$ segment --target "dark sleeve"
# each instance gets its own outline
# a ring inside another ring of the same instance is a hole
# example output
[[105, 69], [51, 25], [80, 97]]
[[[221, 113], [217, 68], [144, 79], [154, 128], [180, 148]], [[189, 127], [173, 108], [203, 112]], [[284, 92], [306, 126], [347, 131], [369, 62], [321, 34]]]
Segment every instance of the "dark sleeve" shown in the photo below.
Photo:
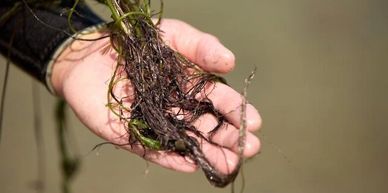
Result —
[[[22, 1], [8, 0], [0, 0], [0, 17], [3, 21], [0, 21], [0, 52], [5, 56], [10, 55], [10, 60], [22, 69], [45, 84], [45, 76], [47, 65], [56, 49], [68, 38], [74, 33], [71, 31], [67, 22], [67, 9], [72, 6], [72, 1], [67, 0], [63, 3], [55, 7], [48, 7], [44, 5], [29, 5], [32, 9], [33, 14]], [[73, 27], [77, 30], [81, 30], [87, 27], [98, 24], [103, 22], [100, 18], [93, 13], [85, 4], [79, 4], [76, 9], [77, 14], [73, 14], [72, 19]], [[10, 10], [16, 10], [13, 14]], [[10, 44], [12, 38], [12, 44]]]

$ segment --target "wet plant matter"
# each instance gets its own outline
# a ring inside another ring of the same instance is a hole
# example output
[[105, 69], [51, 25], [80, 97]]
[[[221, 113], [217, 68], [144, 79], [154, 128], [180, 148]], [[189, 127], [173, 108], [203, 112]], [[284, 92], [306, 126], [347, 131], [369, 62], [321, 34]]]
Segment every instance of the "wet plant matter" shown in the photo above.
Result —
[[[143, 146], [145, 151], [152, 150], [173, 152], [190, 158], [201, 167], [210, 183], [218, 187], [223, 187], [234, 181], [239, 171], [242, 160], [242, 154], [245, 141], [245, 123], [243, 115], [240, 128], [239, 151], [240, 159], [235, 169], [228, 174], [218, 171], [209, 161], [202, 150], [201, 141], [205, 141], [213, 145], [220, 146], [211, 141], [213, 135], [227, 120], [213, 105], [210, 99], [204, 94], [204, 90], [210, 90], [215, 82], [224, 82], [222, 78], [204, 71], [180, 54], [166, 45], [162, 39], [163, 32], [158, 28], [161, 18], [162, 12], [155, 13], [150, 9], [151, 0], [97, 0], [106, 5], [111, 11], [114, 22], [109, 26], [111, 31], [111, 44], [118, 54], [117, 66], [109, 84], [107, 105], [113, 113], [117, 115], [125, 126], [129, 135], [129, 144], [139, 144]], [[219, 123], [207, 133], [203, 133], [193, 126], [193, 123], [205, 114], [212, 114]], [[76, 163], [71, 162], [61, 145], [61, 150], [64, 160], [62, 164], [64, 174], [64, 192], [68, 192], [68, 184], [76, 169]], [[134, 92], [126, 96], [118, 95], [115, 91], [124, 85], [131, 86]], [[75, 10], [76, 4], [81, 0], [75, 0], [74, 6], [68, 10], [69, 15], [68, 20], [71, 28], [71, 14], [78, 14]], [[60, 2], [55, 0], [46, 0], [48, 5]], [[158, 22], [154, 23], [151, 18], [158, 16]], [[245, 98], [242, 107], [242, 115], [244, 114], [245, 104]], [[31, 0], [36, 7], [39, 1]], [[57, 123], [62, 124], [61, 119], [58, 119]], [[59, 139], [64, 139], [62, 134]], [[18, 7], [12, 10], [16, 12]], [[6, 15], [2, 19], [10, 16]], [[61, 104], [57, 109], [61, 109]]]
[[[109, 85], [108, 98], [108, 107], [118, 116], [125, 126], [129, 135], [129, 144], [139, 143], [147, 150], [157, 150], [173, 152], [190, 158], [201, 167], [210, 183], [218, 187], [223, 187], [234, 181], [240, 167], [241, 159], [235, 169], [228, 174], [220, 173], [209, 161], [202, 150], [200, 141], [203, 140], [217, 146], [211, 139], [214, 133], [228, 120], [216, 109], [203, 91], [217, 81], [222, 81], [223, 79], [213, 74], [204, 71], [180, 54], [166, 45], [162, 39], [162, 33], [158, 27], [161, 17], [161, 12], [155, 14], [150, 7], [150, 0], [105, 0], [101, 2], [110, 8], [114, 22], [111, 33], [111, 44], [118, 54], [118, 61], [116, 69]], [[193, 126], [194, 121], [205, 114], [210, 114], [214, 116], [218, 123], [209, 133], [203, 133]], [[114, 92], [121, 87], [124, 81], [133, 88], [133, 94], [126, 96], [120, 96]], [[240, 135], [240, 152], [243, 152], [245, 133], [244, 129]], [[156, 25], [150, 17], [160, 16]], [[131, 103], [127, 103], [128, 99]]]

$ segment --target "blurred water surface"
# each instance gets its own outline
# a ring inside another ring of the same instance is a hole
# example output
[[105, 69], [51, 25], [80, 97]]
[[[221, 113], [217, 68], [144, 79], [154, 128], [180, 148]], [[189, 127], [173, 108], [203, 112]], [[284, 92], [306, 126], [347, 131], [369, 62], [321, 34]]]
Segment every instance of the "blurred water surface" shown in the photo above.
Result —
[[[260, 135], [263, 141], [262, 153], [245, 165], [246, 193], [299, 193], [303, 192], [326, 193], [338, 192], [347, 193], [388, 193], [388, 156], [388, 102], [388, 80], [387, 76], [388, 68], [388, 1], [380, 0], [314, 0], [277, 0], [207, 1], [203, 0], [191, 1], [167, 0], [165, 4], [165, 17], [181, 19], [204, 31], [215, 35], [236, 54], [237, 69], [226, 77], [234, 88], [241, 91], [244, 79], [256, 65], [257, 75], [249, 90], [249, 99], [261, 112], [264, 122]], [[200, 172], [193, 174], [177, 173], [151, 165], [148, 174], [143, 174], [147, 166], [141, 158], [107, 146], [97, 152], [89, 152], [93, 146], [102, 141], [81, 125], [70, 112], [73, 133], [78, 142], [79, 150], [84, 160], [80, 174], [74, 181], [73, 192], [130, 192], [143, 193], [200, 192], [229, 192], [229, 189], [217, 189], [210, 186]], [[2, 144], [0, 148], [0, 192], [34, 192], [32, 184], [37, 174], [37, 161], [32, 122], [31, 78], [13, 67], [11, 71], [9, 88], [7, 93]], [[55, 136], [53, 109], [55, 100], [43, 87], [39, 87], [43, 112], [43, 124], [46, 159], [47, 192], [60, 192], [60, 179], [58, 154]], [[102, 15], [107, 16], [107, 11], [97, 8]], [[2, 73], [5, 65], [1, 66]]]

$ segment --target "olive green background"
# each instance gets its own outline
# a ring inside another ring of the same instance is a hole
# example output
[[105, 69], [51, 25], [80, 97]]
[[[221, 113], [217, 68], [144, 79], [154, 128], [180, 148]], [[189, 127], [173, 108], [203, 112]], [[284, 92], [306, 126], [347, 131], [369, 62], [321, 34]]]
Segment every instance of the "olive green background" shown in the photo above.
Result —
[[[388, 0], [249, 0], [233, 1], [227, 0], [197, 1], [165, 0], [165, 16], [180, 19], [216, 36], [235, 53], [237, 60], [236, 70], [226, 77], [237, 91], [243, 87], [243, 80], [256, 65], [258, 70], [254, 81], [249, 90], [249, 99], [260, 111], [264, 120], [263, 128], [260, 133], [263, 145], [261, 154], [245, 165], [246, 193], [334, 193], [388, 193], [388, 77]], [[60, 193], [60, 179], [58, 149], [56, 142], [53, 111], [55, 98], [18, 69], [12, 66], [6, 100], [3, 135], [0, 147], [0, 193], [34, 192], [33, 185], [37, 177], [37, 153], [34, 139], [32, 101], [31, 93], [34, 88], [39, 90], [42, 110], [42, 129], [44, 133], [46, 192]], [[69, 111], [71, 118], [70, 127], [83, 160], [81, 171], [74, 181], [72, 189], [76, 193], [91, 192], [95, 193], [112, 192], [116, 193], [229, 192], [229, 189], [218, 189], [210, 186], [201, 172], [187, 174], [170, 171], [151, 164], [146, 175], [146, 164], [141, 158], [110, 146], [106, 146], [92, 153], [91, 148], [102, 141], [86, 129]], [[5, 65], [1, 65], [2, 73]]]

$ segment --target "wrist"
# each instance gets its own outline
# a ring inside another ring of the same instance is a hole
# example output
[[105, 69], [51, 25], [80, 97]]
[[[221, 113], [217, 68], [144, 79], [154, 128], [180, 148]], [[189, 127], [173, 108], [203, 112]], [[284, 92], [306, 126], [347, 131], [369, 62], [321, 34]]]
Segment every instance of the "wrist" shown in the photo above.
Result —
[[[66, 82], [71, 76], [73, 69], [78, 66], [85, 62], [87, 62], [86, 58], [91, 56], [92, 54], [100, 49], [109, 42], [105, 41], [97, 40], [107, 34], [105, 33], [97, 31], [85, 34], [80, 34], [65, 42], [62, 49], [51, 65], [48, 69], [47, 73], [46, 82], [52, 93], [58, 96], [63, 97], [63, 89]], [[86, 40], [92, 40], [90, 41], [84, 41]]]

